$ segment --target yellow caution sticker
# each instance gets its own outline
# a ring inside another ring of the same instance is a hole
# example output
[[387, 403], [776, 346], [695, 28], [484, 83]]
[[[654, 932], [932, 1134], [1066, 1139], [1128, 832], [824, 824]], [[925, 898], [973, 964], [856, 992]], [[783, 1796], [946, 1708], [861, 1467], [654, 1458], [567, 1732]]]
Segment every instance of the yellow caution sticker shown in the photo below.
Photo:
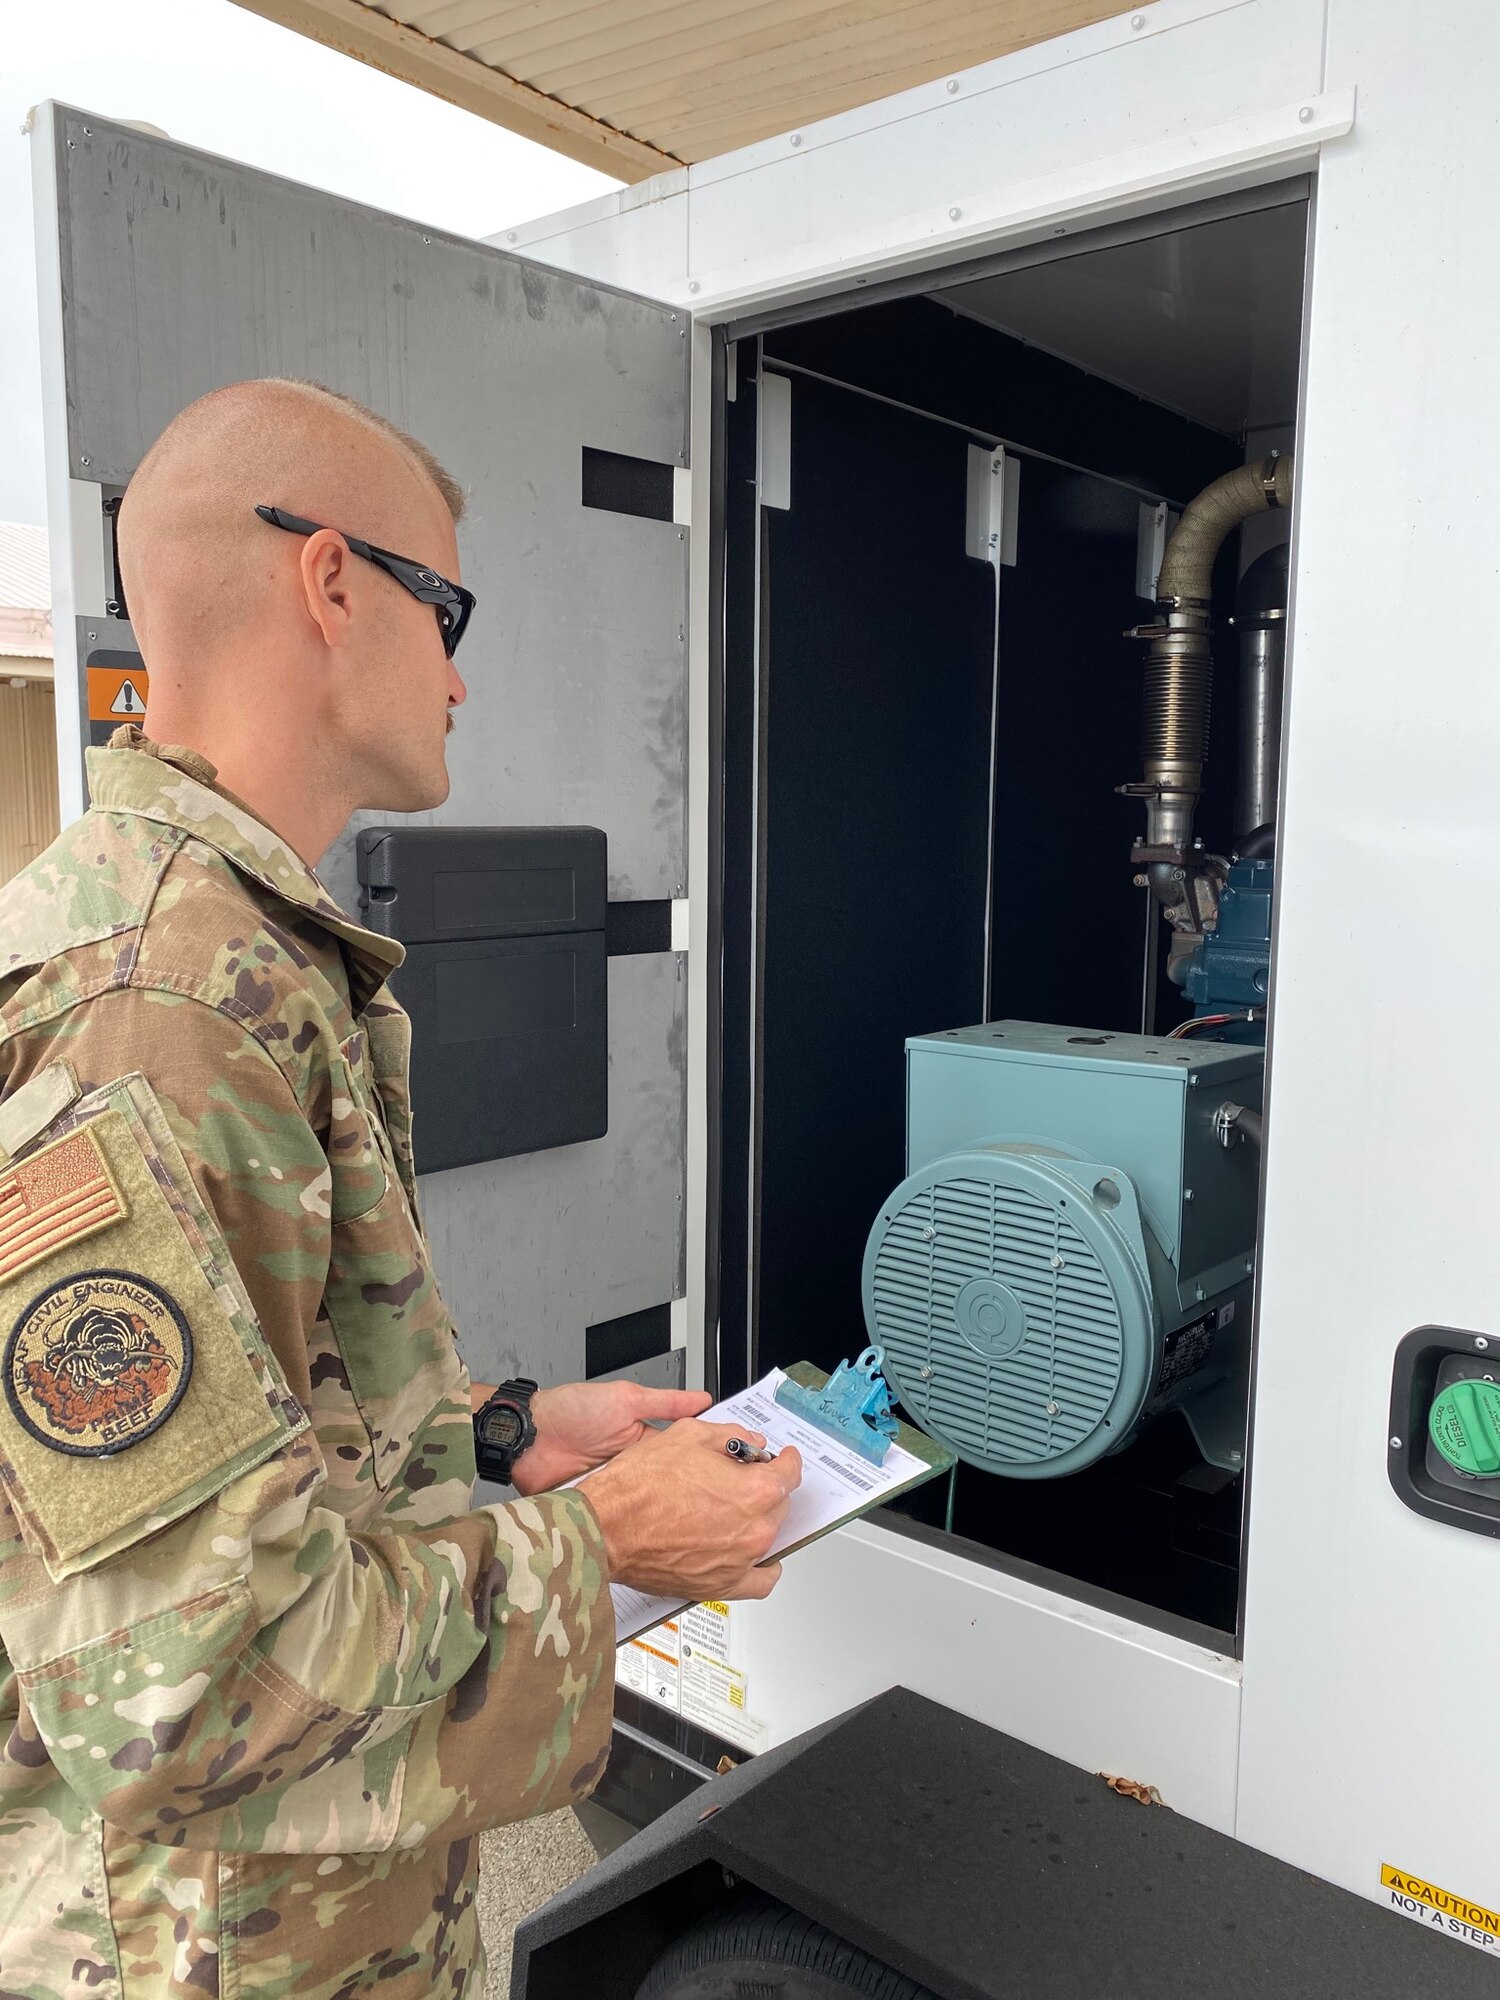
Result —
[[1500, 1914], [1451, 1891], [1439, 1887], [1402, 1869], [1384, 1863], [1381, 1868], [1381, 1883], [1387, 1894], [1391, 1909], [1466, 1944], [1500, 1955]]

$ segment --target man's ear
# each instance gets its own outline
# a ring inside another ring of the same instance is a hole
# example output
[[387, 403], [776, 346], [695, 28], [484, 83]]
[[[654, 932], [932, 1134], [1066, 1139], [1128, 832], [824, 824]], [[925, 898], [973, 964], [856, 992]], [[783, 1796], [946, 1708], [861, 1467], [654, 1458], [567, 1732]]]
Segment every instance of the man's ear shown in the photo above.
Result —
[[355, 559], [341, 536], [332, 529], [320, 529], [304, 541], [299, 562], [306, 611], [329, 647], [341, 648], [349, 643], [353, 619], [352, 588], [352, 565]]

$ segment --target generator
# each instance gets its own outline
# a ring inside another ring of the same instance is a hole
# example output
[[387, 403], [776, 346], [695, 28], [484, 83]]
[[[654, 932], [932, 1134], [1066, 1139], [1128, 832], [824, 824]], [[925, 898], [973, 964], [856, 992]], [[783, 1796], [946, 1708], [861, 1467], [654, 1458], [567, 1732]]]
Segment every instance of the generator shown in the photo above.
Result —
[[1150, 1418], [1180, 1408], [1205, 1460], [1234, 1472], [1243, 1464], [1259, 1154], [1240, 1134], [1261, 1103], [1264, 1052], [1245, 1046], [1006, 1021], [914, 1038], [907, 1045], [907, 1175], [881, 1209], [869, 1236], [862, 1275], [869, 1337], [884, 1348], [887, 1378], [914, 1419], [979, 1469], [1020, 1479], [1060, 1478], [1122, 1448]]

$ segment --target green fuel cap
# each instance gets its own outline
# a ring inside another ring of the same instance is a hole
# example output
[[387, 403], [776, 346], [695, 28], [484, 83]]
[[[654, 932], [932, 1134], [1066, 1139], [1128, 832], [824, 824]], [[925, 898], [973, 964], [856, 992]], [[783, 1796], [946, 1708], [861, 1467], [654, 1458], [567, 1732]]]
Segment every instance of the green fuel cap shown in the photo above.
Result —
[[1433, 1402], [1429, 1418], [1429, 1434], [1441, 1455], [1458, 1470], [1483, 1479], [1500, 1474], [1500, 1384], [1484, 1380], [1458, 1380], [1449, 1384]]

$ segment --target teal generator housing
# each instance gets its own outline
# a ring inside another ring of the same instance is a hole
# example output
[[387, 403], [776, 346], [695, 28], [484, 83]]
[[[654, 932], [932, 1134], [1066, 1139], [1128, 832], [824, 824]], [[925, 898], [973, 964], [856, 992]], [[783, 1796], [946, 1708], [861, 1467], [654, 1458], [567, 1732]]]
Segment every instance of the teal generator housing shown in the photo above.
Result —
[[920, 1426], [990, 1473], [1033, 1479], [1072, 1474], [1125, 1444], [1150, 1417], [1180, 1408], [1205, 1459], [1232, 1471], [1242, 1465], [1246, 1430], [1249, 1316], [1258, 1193], [1258, 1151], [1215, 1114], [1226, 1104], [1261, 1110], [1264, 1054], [1257, 1048], [1005, 1021], [912, 1039], [907, 1045], [907, 1177], [883, 1205], [868, 1240], [862, 1276], [869, 1338], [883, 1348], [890, 1386]]

